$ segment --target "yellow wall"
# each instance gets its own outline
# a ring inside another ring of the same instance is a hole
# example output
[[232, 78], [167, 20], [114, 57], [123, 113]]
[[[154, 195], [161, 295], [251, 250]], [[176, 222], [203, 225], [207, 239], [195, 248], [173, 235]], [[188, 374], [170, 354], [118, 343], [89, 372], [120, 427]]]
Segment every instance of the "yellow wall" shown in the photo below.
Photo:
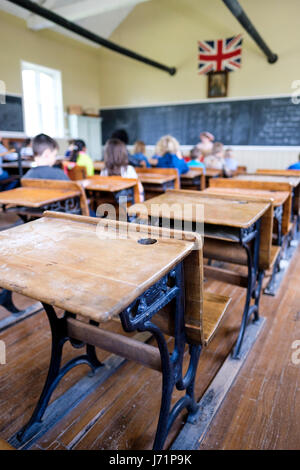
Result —
[[299, 0], [241, 0], [240, 2], [270, 48], [280, 56], [276, 64], [270, 65], [260, 49], [243, 29], [221, 0], [152, 0], [136, 7], [114, 33], [110, 39], [137, 52], [168, 65], [177, 67], [179, 72], [173, 77], [158, 70], [106, 50], [102, 49], [100, 53], [102, 73], [100, 79], [101, 106], [138, 105], [152, 103], [192, 101], [206, 98], [207, 77], [197, 75], [197, 40], [202, 39], [212, 39], [225, 38], [242, 32], [244, 37], [242, 70], [229, 74], [229, 97], [287, 94], [291, 92], [291, 84], [293, 80], [300, 79], [300, 30], [299, 26], [300, 4]]
[[21, 60], [23, 60], [59, 70], [62, 72], [63, 99], [65, 109], [70, 104], [79, 104], [87, 108], [92, 107], [98, 109], [100, 105], [100, 98], [99, 77], [100, 69], [99, 58], [94, 48], [56, 33], [49, 31], [32, 32], [27, 27], [25, 21], [0, 11], [0, 79], [6, 83], [6, 92], [22, 94], [21, 67]]

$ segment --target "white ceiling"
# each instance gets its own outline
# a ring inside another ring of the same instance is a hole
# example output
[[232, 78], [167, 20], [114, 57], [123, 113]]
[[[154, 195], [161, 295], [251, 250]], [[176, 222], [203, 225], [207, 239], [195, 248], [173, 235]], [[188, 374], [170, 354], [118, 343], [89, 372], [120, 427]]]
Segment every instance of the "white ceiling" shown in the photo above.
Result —
[[[98, 35], [105, 38], [109, 38], [113, 32], [129, 14], [137, 4], [151, 0], [32, 0], [35, 2], [48, 9], [52, 10], [58, 14], [76, 23]], [[28, 11], [5, 0], [0, 0], [0, 9], [26, 20], [28, 28], [38, 31], [47, 28], [56, 31], [80, 41], [87, 43], [96, 47], [101, 47], [96, 44], [89, 41], [59, 26], [56, 26], [44, 19], [33, 14]]]

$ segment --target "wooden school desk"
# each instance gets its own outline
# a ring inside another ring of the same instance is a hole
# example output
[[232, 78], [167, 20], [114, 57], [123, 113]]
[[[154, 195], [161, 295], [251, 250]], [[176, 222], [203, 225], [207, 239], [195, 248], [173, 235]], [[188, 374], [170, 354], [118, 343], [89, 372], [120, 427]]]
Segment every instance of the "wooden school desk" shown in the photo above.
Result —
[[205, 191], [221, 194], [237, 194], [246, 195], [263, 198], [270, 198], [273, 200], [274, 210], [274, 218], [277, 224], [276, 243], [278, 246], [282, 246], [282, 238], [288, 234], [290, 225], [292, 201], [292, 186], [288, 183], [281, 182], [247, 181], [234, 178], [218, 178], [210, 180], [210, 187]]
[[139, 179], [142, 184], [144, 188], [145, 195], [145, 199], [148, 199], [164, 192], [169, 189], [179, 189], [180, 187], [179, 173], [178, 173], [177, 169], [171, 168], [135, 168]]
[[290, 185], [287, 183], [247, 181], [243, 181], [231, 179], [221, 179], [211, 180], [211, 187], [204, 191], [211, 194], [235, 195], [237, 197], [240, 195], [251, 198], [266, 198], [273, 202], [274, 210], [273, 239], [273, 243], [271, 248], [272, 258], [270, 279], [264, 290], [265, 294], [275, 296], [280, 286], [276, 280], [276, 275], [280, 270], [280, 260], [286, 256], [286, 251], [288, 240], [291, 215], [291, 204], [292, 198]]
[[300, 175], [295, 175], [289, 176], [281, 175], [283, 176], [277, 175], [256, 173], [254, 174], [240, 175], [236, 177], [237, 179], [268, 182], [268, 181], [277, 182], [285, 182], [290, 184], [292, 188], [292, 199], [293, 217], [297, 221], [295, 225], [296, 230], [299, 230], [300, 220]]
[[[203, 295], [202, 239], [197, 234], [180, 232], [114, 221], [47, 212], [42, 219], [0, 233], [0, 263], [6, 267], [0, 271], [0, 285], [42, 302], [50, 323], [52, 334], [52, 355], [47, 379], [39, 401], [29, 422], [17, 436], [24, 443], [38, 428], [52, 393], [62, 377], [75, 365], [88, 364], [93, 370], [100, 366], [95, 353], [95, 346], [150, 367], [162, 373], [162, 399], [159, 420], [153, 449], [162, 449], [171, 425], [181, 410], [187, 408], [191, 422], [197, 409], [194, 394], [194, 381], [201, 348], [209, 343], [214, 335], [230, 300], [226, 297], [213, 294]], [[101, 329], [101, 325], [114, 318], [120, 318], [124, 332], [143, 331], [151, 332], [157, 341], [158, 348], [137, 341], [129, 337]], [[87, 344], [86, 354], [80, 355], [61, 367], [63, 345], [68, 339], [75, 348]], [[185, 377], [182, 366], [185, 344], [189, 344], [190, 365]], [[170, 356], [163, 330], [175, 337], [174, 351]], [[172, 393], [175, 387], [185, 392], [180, 400], [171, 408]], [[66, 312], [62, 318], [57, 317], [54, 307], [62, 309]], [[155, 320], [161, 310], [161, 319]]]
[[127, 204], [128, 205], [141, 201], [139, 191], [138, 180], [134, 179], [124, 178], [120, 176], [102, 176], [96, 175], [80, 181], [80, 184], [84, 187], [87, 196], [91, 202], [91, 206], [95, 212], [96, 212], [99, 205], [104, 204], [112, 204], [118, 208], [123, 204], [121, 198], [126, 198]]
[[40, 217], [45, 210], [52, 210], [56, 211], [87, 215], [89, 214], [85, 195], [80, 184], [69, 181], [54, 180], [32, 179], [22, 179], [20, 188], [13, 189], [8, 191], [0, 192], [0, 205], [4, 211], [15, 212], [24, 222], [33, 217]]
[[[158, 224], [166, 226], [183, 222], [190, 222], [193, 227], [188, 230], [197, 230], [196, 224], [204, 221], [204, 233], [205, 237], [204, 254], [206, 258], [247, 266], [247, 275], [241, 275], [231, 270], [220, 269], [212, 266], [205, 266], [205, 273], [219, 280], [247, 288], [246, 298], [239, 335], [233, 353], [235, 358], [239, 357], [241, 347], [245, 331], [249, 318], [253, 314], [255, 319], [259, 319], [259, 303], [264, 273], [271, 265], [271, 254], [273, 223], [273, 205], [269, 200], [261, 199], [256, 199], [250, 202], [247, 197], [221, 196], [195, 191], [178, 190], [180, 191], [169, 191], [140, 205], [131, 206], [128, 210], [129, 215], [142, 219], [147, 220], [149, 224]], [[204, 213], [196, 210], [198, 205], [203, 207]], [[251, 306], [251, 298], [255, 300]]]
[[186, 173], [181, 175], [181, 188], [184, 189], [188, 189], [201, 190], [205, 189], [205, 172], [203, 168], [195, 167], [190, 167], [190, 170]]
[[[80, 185], [74, 182], [53, 180], [27, 179], [21, 180], [22, 187], [7, 191], [0, 192], [0, 205], [4, 212], [14, 212], [22, 221], [26, 222], [35, 218], [41, 217], [44, 211], [50, 209], [54, 211], [66, 212], [78, 214], [89, 215], [89, 211], [84, 191]], [[21, 318], [23, 319], [39, 310], [37, 305], [28, 307], [27, 309], [20, 311], [13, 303], [11, 291], [3, 290], [0, 294], [0, 305], [10, 312], [10, 316], [0, 321], [0, 330], [13, 324]]]

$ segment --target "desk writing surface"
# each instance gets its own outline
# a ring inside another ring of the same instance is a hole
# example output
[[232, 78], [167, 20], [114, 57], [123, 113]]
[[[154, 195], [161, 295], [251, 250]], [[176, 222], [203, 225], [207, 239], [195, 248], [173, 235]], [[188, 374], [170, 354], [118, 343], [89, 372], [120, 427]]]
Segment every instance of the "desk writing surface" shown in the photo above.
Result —
[[140, 233], [135, 231], [136, 224], [116, 223], [128, 229], [129, 237], [111, 239], [118, 229], [111, 228], [114, 222], [110, 223], [109, 231], [103, 235], [103, 239], [99, 239], [96, 233], [97, 224], [104, 226], [108, 223], [101, 219], [48, 212], [41, 219], [4, 231], [0, 232], [0, 286], [27, 296], [97, 321], [106, 321], [117, 315], [148, 288], [156, 282], [179, 262], [192, 252], [198, 238], [193, 234], [188, 234], [182, 239], [159, 237], [159, 229], [154, 230], [157, 242], [152, 245], [143, 245], [137, 242], [142, 238], [148, 238], [149, 227], [139, 227]]
[[129, 179], [123, 178], [121, 181], [121, 178], [117, 180], [113, 177], [105, 176], [98, 176], [96, 175], [81, 181], [82, 185], [88, 190], [95, 191], [112, 192], [116, 192], [134, 187], [137, 182], [136, 180]]
[[12, 204], [16, 206], [23, 206], [35, 208], [38, 208], [48, 204], [78, 196], [80, 196], [80, 191], [63, 189], [50, 189], [35, 187], [19, 187], [11, 190], [0, 192], [0, 204]]
[[177, 178], [175, 177], [176, 176], [157, 173], [141, 173], [137, 172], [138, 176], [138, 179], [144, 184], [150, 183], [151, 184], [159, 184], [157, 185], [163, 184], [170, 181], [173, 181]]
[[193, 179], [195, 178], [203, 175], [203, 169], [201, 168], [197, 169], [192, 169], [187, 172], [188, 173], [182, 174], [180, 175], [181, 179]]
[[[195, 209], [197, 204], [203, 205], [204, 209], [204, 223], [209, 224], [241, 228], [245, 228], [249, 227], [263, 215], [270, 206], [270, 202], [266, 201], [249, 201], [243, 196], [236, 197], [216, 195], [197, 191], [179, 190], [168, 190], [167, 192], [157, 197], [148, 200], [143, 203], [144, 208], [142, 211], [146, 209], [148, 214], [157, 217], [170, 217], [170, 207], [172, 210], [172, 219], [196, 222], [203, 222], [203, 220], [197, 220], [198, 213]], [[141, 213], [141, 205], [133, 205], [128, 210], [129, 215], [135, 215]]]
[[234, 177], [234, 179], [236, 179], [240, 180], [257, 181], [264, 181], [269, 182], [267, 181], [276, 182], [284, 182], [288, 183], [293, 187], [297, 187], [300, 183], [300, 177], [293, 176], [289, 177], [285, 176], [280, 176], [260, 174], [244, 174]]
[[285, 191], [272, 191], [256, 189], [237, 188], [233, 188], [225, 187], [227, 188], [217, 187], [211, 187], [204, 190], [203, 192], [207, 193], [216, 194], [241, 195], [245, 196], [249, 195], [251, 197], [257, 197], [261, 198], [272, 199], [275, 207], [283, 205], [289, 196], [289, 192]]
[[223, 173], [223, 171], [222, 170], [206, 168], [205, 172], [205, 176], [208, 177], [217, 177], [222, 175]]

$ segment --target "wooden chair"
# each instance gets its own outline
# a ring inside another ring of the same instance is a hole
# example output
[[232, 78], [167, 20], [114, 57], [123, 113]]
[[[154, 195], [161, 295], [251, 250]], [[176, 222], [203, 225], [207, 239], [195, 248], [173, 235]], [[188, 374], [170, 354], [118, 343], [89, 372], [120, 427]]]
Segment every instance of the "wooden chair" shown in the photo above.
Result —
[[86, 167], [77, 165], [67, 170], [69, 178], [73, 181], [82, 180], [87, 178], [87, 172]]
[[[53, 343], [51, 364], [60, 364], [63, 345], [68, 338], [76, 348], [78, 342], [88, 344], [86, 356], [79, 355], [61, 368], [52, 368], [38, 404], [28, 424], [24, 427], [20, 436], [22, 441], [35, 423], [41, 421], [51, 395], [60, 379], [73, 367], [84, 362], [94, 369], [101, 366], [96, 357], [94, 348], [97, 347], [142, 364], [162, 373], [163, 381], [161, 408], [154, 446], [156, 450], [162, 449], [169, 429], [181, 410], [187, 407], [191, 418], [198, 408], [194, 398], [194, 386], [198, 361], [201, 348], [209, 344], [216, 332], [230, 301], [228, 297], [215, 294], [203, 294], [202, 239], [198, 234], [164, 229], [115, 221], [76, 216], [61, 213], [45, 212], [44, 218], [22, 227], [23, 238], [19, 237], [19, 228], [0, 233], [1, 246], [0, 263], [5, 261], [7, 268], [0, 272], [0, 285], [12, 288], [21, 293], [41, 301], [50, 320]], [[101, 325], [115, 318], [120, 318], [124, 332], [142, 331], [151, 332], [158, 343], [158, 347], [142, 343], [132, 338], [102, 329]], [[24, 259], [15, 252], [13, 241], [16, 236], [20, 253], [22, 240], [25, 248], [31, 252], [31, 277], [24, 270]], [[188, 375], [183, 379], [182, 363], [186, 343], [189, 347], [190, 362]], [[162, 331], [176, 338], [173, 356], [169, 354], [168, 345]], [[175, 386], [186, 394], [171, 408], [172, 395]], [[66, 312], [63, 318], [58, 318], [53, 307], [60, 307]], [[70, 294], [56, 286], [69, 286]], [[65, 235], [62, 241], [60, 236], [62, 225]], [[72, 253], [72, 257], [65, 257], [66, 250]]]

